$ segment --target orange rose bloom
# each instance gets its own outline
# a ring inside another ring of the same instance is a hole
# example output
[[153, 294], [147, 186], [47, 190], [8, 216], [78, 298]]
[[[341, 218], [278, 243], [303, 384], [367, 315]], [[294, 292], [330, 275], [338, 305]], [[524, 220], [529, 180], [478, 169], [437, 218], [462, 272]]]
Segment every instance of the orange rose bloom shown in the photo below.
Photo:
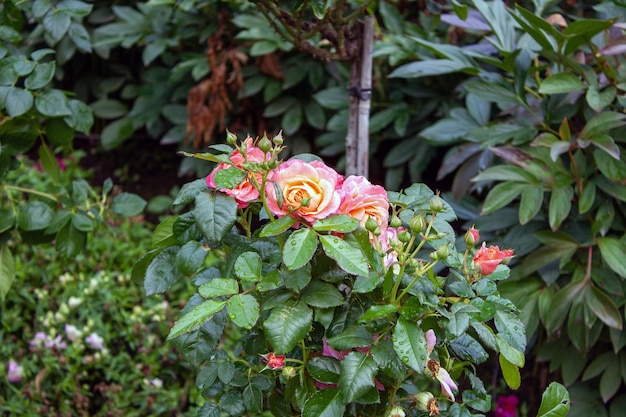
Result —
[[492, 246], [486, 247], [484, 241], [482, 247], [478, 250], [474, 256], [474, 263], [480, 267], [483, 276], [489, 275], [493, 273], [498, 265], [503, 261], [512, 257], [513, 255], [513, 250], [508, 249], [504, 250], [500, 250], [498, 246]]

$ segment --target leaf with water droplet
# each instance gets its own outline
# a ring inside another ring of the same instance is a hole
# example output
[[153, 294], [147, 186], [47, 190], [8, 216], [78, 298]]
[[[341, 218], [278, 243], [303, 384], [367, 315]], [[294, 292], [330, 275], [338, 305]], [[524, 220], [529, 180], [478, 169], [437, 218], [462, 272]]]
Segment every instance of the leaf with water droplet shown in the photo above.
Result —
[[323, 248], [325, 252], [331, 259], [335, 260], [341, 269], [350, 274], [364, 276], [369, 276], [369, 268], [367, 262], [363, 262], [363, 255], [360, 248], [352, 246], [342, 239], [325, 235], [321, 235], [320, 239]]
[[[427, 352], [426, 342], [424, 333], [419, 326], [400, 317], [395, 327], [393, 333], [395, 340], [393, 344], [395, 350], [405, 363], [419, 373], [423, 373], [424, 369]], [[409, 353], [403, 356], [405, 351]], [[407, 360], [404, 361], [405, 356]]]

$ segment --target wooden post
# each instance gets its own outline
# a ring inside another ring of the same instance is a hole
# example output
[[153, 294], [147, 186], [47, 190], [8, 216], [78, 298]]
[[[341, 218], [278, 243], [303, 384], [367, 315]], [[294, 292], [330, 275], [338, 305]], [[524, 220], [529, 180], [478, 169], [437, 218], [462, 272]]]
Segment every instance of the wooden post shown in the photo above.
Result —
[[371, 90], [374, 20], [374, 16], [367, 16], [364, 20], [362, 33], [361, 54], [360, 59], [356, 59], [351, 63], [349, 88], [350, 92], [350, 101], [348, 130], [346, 138], [346, 175], [353, 175], [368, 176], [369, 162], [369, 121]]

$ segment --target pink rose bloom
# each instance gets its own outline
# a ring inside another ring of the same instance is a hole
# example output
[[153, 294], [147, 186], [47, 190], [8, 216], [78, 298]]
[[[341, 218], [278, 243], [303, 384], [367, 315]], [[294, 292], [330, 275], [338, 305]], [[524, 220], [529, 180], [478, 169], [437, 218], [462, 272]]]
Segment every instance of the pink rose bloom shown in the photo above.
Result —
[[16, 383], [20, 381], [23, 374], [23, 367], [18, 365], [14, 360], [10, 360], [8, 364], [7, 371], [7, 380], [12, 383]]
[[378, 242], [380, 243], [381, 249], [384, 255], [384, 264], [387, 268], [397, 261], [397, 253], [391, 249], [393, 244], [398, 241], [398, 229], [390, 227], [388, 227], [382, 231], [382, 232], [377, 238]]
[[513, 256], [513, 250], [508, 249], [504, 250], [500, 250], [498, 246], [492, 246], [486, 247], [485, 242], [473, 257], [474, 263], [480, 267], [482, 275], [484, 276], [492, 274], [501, 262], [510, 258]]
[[[306, 162], [298, 159], [293, 159], [283, 163], [269, 174], [269, 180], [266, 185], [265, 192], [270, 211], [277, 216], [291, 215], [299, 219], [303, 219], [310, 223], [336, 213], [341, 201], [341, 195], [337, 190], [343, 182], [343, 177], [331, 168], [319, 161]], [[282, 197], [277, 197], [277, 189], [281, 191]]]
[[285, 356], [283, 355], [277, 355], [273, 352], [269, 352], [268, 354], [262, 355], [261, 355], [266, 363], [267, 363], [267, 368], [272, 369], [281, 369], [284, 367], [285, 361]]
[[[206, 181], [208, 186], [213, 189], [216, 189], [214, 177], [219, 170], [227, 169], [233, 166], [243, 170], [242, 165], [246, 162], [255, 162], [260, 163], [270, 159], [271, 157], [269, 153], [266, 154], [257, 147], [253, 146], [253, 138], [247, 137], [242, 144], [246, 150], [245, 157], [239, 150], [235, 150], [230, 157], [231, 163], [221, 163], [207, 176]], [[226, 188], [218, 190], [232, 197], [237, 201], [239, 208], [243, 208], [247, 207], [248, 203], [259, 198], [259, 191], [250, 180], [247, 176], [238, 185], [231, 189]], [[254, 174], [259, 187], [262, 180], [262, 174]]]
[[381, 229], [386, 228], [388, 224], [389, 212], [389, 204], [386, 190], [381, 186], [371, 184], [365, 177], [359, 176], [350, 176], [345, 179], [341, 189], [342, 199], [338, 213], [346, 214], [360, 221], [361, 226], [365, 226], [366, 219], [370, 217], [378, 224]]

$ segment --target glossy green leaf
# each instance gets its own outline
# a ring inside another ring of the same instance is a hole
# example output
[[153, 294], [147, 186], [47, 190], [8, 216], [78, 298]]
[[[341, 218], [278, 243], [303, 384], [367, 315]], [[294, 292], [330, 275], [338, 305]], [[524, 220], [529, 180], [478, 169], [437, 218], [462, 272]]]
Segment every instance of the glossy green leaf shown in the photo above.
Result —
[[337, 383], [339, 379], [340, 369], [340, 362], [335, 358], [323, 356], [318, 356], [309, 360], [306, 365], [307, 370], [316, 381], [328, 384]]
[[18, 117], [22, 115], [28, 111], [33, 107], [34, 100], [33, 96], [30, 91], [26, 90], [16, 87], [10, 87], [5, 100], [5, 107], [8, 115], [13, 118]]
[[87, 237], [85, 232], [79, 230], [72, 225], [72, 223], [66, 223], [57, 233], [55, 239], [55, 246], [60, 256], [66, 259], [74, 258], [77, 255], [84, 249], [87, 241]]
[[498, 309], [495, 314], [494, 319], [494, 323], [501, 337], [510, 345], [514, 348], [522, 352], [525, 352], [527, 342], [523, 324], [517, 315], [509, 311]]
[[179, 216], [172, 216], [165, 219], [160, 223], [156, 227], [152, 235], [151, 248], [156, 248], [170, 246], [176, 244], [176, 240], [173, 234], [173, 226], [177, 220]]
[[25, 88], [29, 90], [37, 90], [42, 88], [48, 85], [53, 79], [56, 68], [56, 63], [54, 61], [50, 62], [39, 63], [35, 66], [34, 71], [27, 76], [24, 82]]
[[432, 59], [413, 62], [399, 66], [389, 74], [389, 78], [416, 78], [460, 72], [466, 72], [476, 74], [477, 69], [466, 64], [468, 63], [447, 59]]
[[585, 303], [598, 318], [609, 327], [621, 330], [622, 328], [622, 314], [610, 297], [600, 289], [593, 285], [592, 285], [589, 291], [585, 292]]
[[590, 87], [587, 91], [585, 97], [587, 102], [591, 108], [597, 112], [601, 111], [611, 104], [614, 100], [617, 92], [616, 88], [610, 85], [601, 92], [595, 87]]
[[526, 224], [535, 218], [541, 209], [542, 208], [544, 191], [542, 186], [529, 185], [521, 191], [521, 196], [519, 210], [519, 221], [522, 225]]
[[330, 338], [327, 341], [330, 346], [341, 351], [349, 350], [358, 347], [365, 347], [370, 346], [373, 342], [373, 337], [363, 326], [353, 326], [350, 327], [340, 334]]
[[623, 261], [626, 259], [626, 245], [618, 239], [611, 237], [598, 237], [597, 241], [602, 257], [612, 270], [622, 277], [626, 279], [626, 262]]
[[0, 300], [4, 301], [4, 300], [14, 281], [15, 277], [15, 266], [12, 254], [10, 250], [5, 244], [0, 247]]
[[605, 134], [601, 134], [586, 139], [592, 144], [605, 152], [618, 161], [620, 160], [620, 147], [616, 144], [614, 140], [611, 136]]
[[63, 119], [59, 118], [50, 118], [46, 120], [45, 127], [46, 134], [52, 146], [64, 146], [70, 144], [73, 140], [75, 136], [75, 132], [74, 129], [67, 125], [67, 124]]
[[626, 123], [626, 114], [608, 111], [606, 111], [599, 114], [587, 122], [580, 134], [580, 138], [587, 139], [599, 135], [617, 127], [622, 126]]
[[283, 216], [272, 222], [267, 223], [261, 230], [259, 234], [260, 237], [267, 237], [279, 235], [289, 229], [296, 221], [293, 217], [287, 216]]
[[580, 78], [572, 73], [566, 72], [559, 72], [550, 76], [541, 82], [539, 92], [543, 94], [563, 94], [585, 89], [585, 84], [580, 79]]
[[579, 214], [583, 214], [589, 211], [593, 205], [595, 201], [596, 195], [596, 185], [592, 182], [588, 182], [584, 185], [582, 194], [579, 197], [578, 206], [579, 204]]
[[390, 314], [394, 313], [398, 311], [398, 307], [395, 305], [390, 304], [386, 305], [375, 305], [370, 307], [363, 315], [359, 320], [359, 322], [364, 323], [380, 319], [385, 317]]
[[342, 294], [335, 285], [316, 280], [313, 280], [301, 293], [301, 300], [311, 306], [322, 308], [326, 308], [335, 307], [344, 304], [344, 298]]
[[498, 184], [491, 189], [487, 195], [483, 204], [482, 213], [484, 215], [492, 213], [505, 206], [518, 197], [526, 187], [527, 184], [515, 182], [504, 182], [499, 184]]
[[85, 212], [77, 211], [71, 215], [71, 222], [74, 227], [79, 231], [84, 232], [90, 232], [94, 230], [94, 222], [91, 217], [88, 216]]
[[320, 238], [324, 251], [330, 258], [335, 260], [340, 268], [349, 274], [365, 276], [369, 276], [369, 270], [367, 262], [363, 254], [360, 249], [351, 245], [343, 239], [335, 236], [322, 235]]
[[60, 179], [60, 170], [58, 162], [55, 156], [45, 142], [42, 142], [38, 150], [39, 159], [45, 171], [55, 183], [58, 183]]
[[225, 189], [232, 189], [239, 185], [246, 176], [246, 172], [236, 167], [231, 167], [223, 169], [219, 169], [215, 174], [214, 178], [216, 189], [220, 190]]
[[258, 281], [261, 277], [262, 263], [260, 255], [255, 252], [244, 252], [236, 259], [234, 267], [235, 274], [239, 279], [247, 281]]
[[65, 34], [69, 28], [71, 21], [70, 15], [68, 13], [58, 12], [57, 13], [53, 12], [54, 13], [46, 13], [43, 18], [43, 27], [46, 32], [49, 36], [53, 45], [60, 40]]
[[502, 374], [506, 382], [508, 387], [515, 390], [519, 388], [521, 384], [521, 378], [519, 368], [515, 365], [509, 362], [501, 353], [498, 357]]
[[227, 304], [228, 308], [228, 316], [237, 326], [247, 329], [251, 329], [256, 323], [259, 317], [259, 305], [255, 297], [250, 294], [236, 294], [229, 299]]
[[114, 212], [123, 216], [129, 217], [133, 216], [138, 215], [142, 213], [147, 203], [144, 199], [139, 196], [135, 194], [129, 193], [122, 193], [115, 196], [112, 203], [111, 208]]
[[358, 352], [350, 352], [341, 362], [341, 373], [339, 378], [338, 387], [342, 394], [345, 401], [349, 403], [357, 400], [367, 392], [370, 388], [375, 387], [374, 378], [377, 371], [377, 366], [374, 360], [368, 355]]
[[172, 286], [182, 276], [176, 265], [176, 259], [178, 251], [178, 246], [172, 246], [164, 249], [151, 261], [145, 272], [144, 287], [146, 295], [150, 295], [164, 292]]
[[359, 221], [354, 218], [344, 214], [339, 214], [337, 215], [333, 215], [323, 219], [316, 220], [312, 225], [313, 229], [319, 232], [323, 232], [332, 231], [342, 233], [347, 233], [352, 232], [357, 229], [359, 225]]
[[204, 248], [198, 241], [189, 241], [180, 248], [176, 256], [176, 266], [181, 273], [188, 276], [195, 274], [204, 261], [208, 253], [206, 248]]
[[310, 397], [306, 401], [302, 410], [302, 417], [343, 417], [345, 408], [345, 405], [341, 391], [336, 388], [328, 388], [316, 392]]
[[572, 200], [574, 194], [572, 186], [566, 186], [553, 189], [550, 196], [549, 209], [549, 223], [552, 230], [557, 230], [561, 224], [568, 216], [571, 210]]
[[237, 204], [234, 199], [221, 193], [209, 192], [201, 192], [195, 195], [195, 207], [192, 213], [196, 223], [205, 238], [210, 242], [219, 242], [230, 230], [235, 224], [237, 212]]
[[175, 338], [200, 326], [215, 314], [222, 310], [226, 304], [226, 301], [220, 301], [208, 300], [197, 306], [190, 311], [186, 313], [176, 321], [167, 338], [169, 340]]
[[309, 331], [312, 321], [312, 313], [311, 309], [301, 302], [298, 303], [290, 301], [282, 304], [272, 309], [267, 319], [264, 320], [263, 325], [269, 342], [277, 354], [285, 354], [292, 350], [305, 336]]
[[317, 248], [317, 236], [313, 230], [307, 228], [303, 228], [292, 233], [287, 239], [283, 248], [282, 256], [284, 264], [288, 269], [293, 270], [299, 269], [306, 265], [311, 259]]
[[424, 368], [426, 363], [427, 353], [427, 348], [424, 333], [414, 322], [407, 320], [403, 318], [399, 318], [393, 332], [393, 345], [396, 353], [403, 363], [412, 368], [420, 374], [424, 372]]
[[212, 298], [236, 294], [239, 292], [239, 285], [235, 279], [223, 278], [214, 278], [198, 287], [198, 291], [200, 295], [204, 298]]
[[59, 117], [71, 115], [72, 113], [67, 97], [60, 90], [53, 89], [40, 92], [35, 98], [35, 105], [38, 111], [43, 115], [49, 117]]
[[28, 202], [20, 208], [17, 224], [20, 229], [26, 231], [42, 230], [48, 227], [52, 221], [54, 216], [52, 209], [47, 205], [40, 201], [34, 200]]
[[542, 399], [539, 410], [536, 417], [565, 417], [570, 409], [570, 400], [568, 391], [564, 386], [556, 382], [552, 382], [544, 392], [542, 395]]
[[495, 335], [495, 340], [498, 348], [498, 352], [509, 362], [513, 365], [519, 368], [524, 367], [525, 359], [524, 352], [514, 348], [509, 344], [498, 334]]

